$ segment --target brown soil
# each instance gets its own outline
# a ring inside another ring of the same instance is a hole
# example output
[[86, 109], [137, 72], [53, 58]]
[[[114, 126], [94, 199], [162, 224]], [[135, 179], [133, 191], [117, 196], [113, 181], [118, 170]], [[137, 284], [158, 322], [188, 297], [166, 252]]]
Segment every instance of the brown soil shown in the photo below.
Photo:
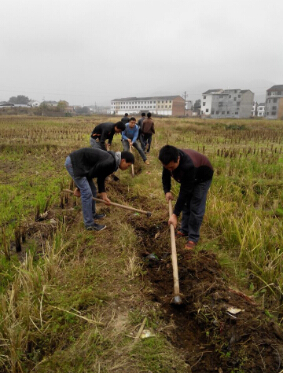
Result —
[[[241, 292], [233, 290], [224, 279], [224, 274], [213, 253], [202, 250], [198, 252], [190, 252], [184, 249], [179, 249], [178, 260], [180, 287], [182, 298], [182, 305], [176, 305], [171, 302], [173, 298], [173, 277], [170, 252], [157, 244], [152, 248], [158, 259], [148, 259], [145, 252], [143, 254], [149, 280], [154, 289], [151, 300], [159, 303], [164, 314], [164, 318], [174, 323], [176, 329], [167, 332], [167, 336], [171, 342], [184, 352], [191, 371], [195, 373], [214, 372], [249, 372], [253, 373], [268, 372], [280, 372], [282, 368], [283, 348], [283, 333], [279, 325], [271, 320], [251, 299]], [[229, 312], [230, 307], [234, 308], [233, 312]], [[236, 308], [239, 313], [234, 314]], [[151, 242], [155, 242], [153, 236]]]

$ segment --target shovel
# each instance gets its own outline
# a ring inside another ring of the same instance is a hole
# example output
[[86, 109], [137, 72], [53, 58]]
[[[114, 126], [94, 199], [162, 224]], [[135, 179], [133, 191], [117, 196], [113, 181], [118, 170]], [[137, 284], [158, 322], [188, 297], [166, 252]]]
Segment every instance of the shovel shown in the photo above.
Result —
[[[179, 280], [178, 269], [177, 256], [175, 238], [175, 234], [174, 227], [171, 223], [170, 225], [170, 229], [171, 245], [171, 255], [173, 271], [174, 291], [174, 296], [171, 302], [175, 304], [180, 305], [182, 302], [180, 295]], [[173, 201], [169, 200], [169, 218], [170, 218], [173, 212], [172, 207], [172, 202]]]

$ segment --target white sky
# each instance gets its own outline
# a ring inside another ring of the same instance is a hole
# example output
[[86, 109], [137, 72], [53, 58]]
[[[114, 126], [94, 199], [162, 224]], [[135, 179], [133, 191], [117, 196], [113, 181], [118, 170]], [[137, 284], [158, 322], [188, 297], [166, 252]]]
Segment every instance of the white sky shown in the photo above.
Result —
[[186, 90], [188, 99], [194, 101], [201, 97], [201, 93], [210, 88], [230, 88], [251, 89], [259, 100], [264, 99], [266, 90], [275, 84], [283, 84], [283, 0], [262, 1], [258, 0], [118, 0], [0, 0], [0, 101], [7, 101], [11, 96], [24, 95], [37, 100], [67, 100], [70, 104], [87, 105], [110, 105], [111, 99], [133, 96], [170, 95], [182, 95]]

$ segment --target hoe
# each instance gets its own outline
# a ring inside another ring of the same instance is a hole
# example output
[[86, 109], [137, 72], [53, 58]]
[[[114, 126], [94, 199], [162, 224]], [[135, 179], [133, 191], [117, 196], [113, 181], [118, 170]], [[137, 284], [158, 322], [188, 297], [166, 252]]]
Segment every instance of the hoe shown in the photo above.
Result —
[[[170, 226], [171, 246], [171, 255], [173, 271], [174, 291], [174, 296], [171, 302], [172, 303], [178, 305], [182, 304], [182, 300], [180, 296], [179, 281], [178, 269], [177, 256], [175, 238], [175, 234], [174, 227], [171, 223]], [[169, 216], [170, 218], [173, 212], [172, 207], [172, 202], [173, 201], [169, 200]]]

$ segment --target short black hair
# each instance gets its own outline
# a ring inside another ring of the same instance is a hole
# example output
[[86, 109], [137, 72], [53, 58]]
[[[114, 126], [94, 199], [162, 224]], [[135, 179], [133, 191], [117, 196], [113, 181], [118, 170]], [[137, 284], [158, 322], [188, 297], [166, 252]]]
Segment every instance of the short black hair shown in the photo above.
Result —
[[149, 118], [151, 117], [151, 113], [149, 111], [147, 114], [148, 119]]
[[159, 153], [159, 159], [164, 165], [168, 165], [171, 161], [176, 162], [178, 161], [179, 153], [178, 149], [176, 147], [169, 145], [164, 145], [166, 146], [162, 147]]
[[121, 159], [126, 159], [124, 160], [128, 163], [134, 164], [135, 161], [134, 156], [131, 152], [127, 151], [122, 151], [121, 154]]
[[132, 120], [136, 121], [136, 118], [135, 117], [131, 117], [130, 120], [131, 122]]
[[117, 127], [117, 129], [119, 129], [123, 131], [125, 130], [125, 124], [121, 121], [117, 122], [117, 124], [116, 122], [115, 127]]
[[140, 115], [145, 116], [146, 114], [144, 112]]
[[128, 116], [128, 113], [125, 113], [125, 116]]

